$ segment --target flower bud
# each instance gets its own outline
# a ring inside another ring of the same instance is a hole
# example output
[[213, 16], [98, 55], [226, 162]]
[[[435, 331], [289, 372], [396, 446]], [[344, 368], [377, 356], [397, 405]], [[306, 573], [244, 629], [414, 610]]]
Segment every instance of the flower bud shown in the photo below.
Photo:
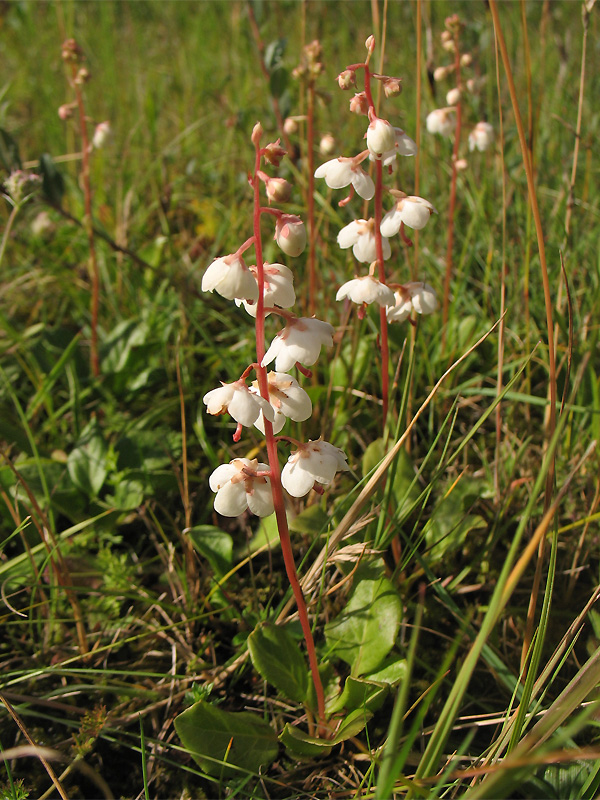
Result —
[[63, 60], [68, 61], [73, 61], [77, 62], [81, 56], [81, 51], [75, 40], [71, 38], [66, 40], [62, 45], [62, 53], [61, 53]]
[[263, 155], [267, 163], [277, 167], [279, 166], [282, 159], [286, 154], [286, 150], [280, 146], [280, 139], [277, 139], [277, 141], [273, 143], [269, 143], [263, 150]]
[[448, 65], [444, 66], [440, 66], [435, 69], [433, 75], [434, 80], [437, 82], [441, 81], [447, 78], [452, 71], [453, 67]]
[[86, 67], [81, 67], [78, 71], [76, 76], [74, 80], [77, 85], [82, 85], [88, 82], [92, 78], [89, 72]]
[[73, 104], [64, 104], [59, 107], [58, 111], [58, 115], [61, 120], [65, 121], [71, 118], [73, 114], [74, 108]]
[[367, 98], [365, 92], [361, 92], [354, 95], [354, 96], [350, 101], [349, 107], [351, 112], [360, 115], [367, 115], [369, 106]]
[[261, 123], [257, 122], [254, 127], [251, 136], [251, 140], [254, 146], [258, 147], [260, 143], [260, 140], [263, 134], [263, 129]]
[[466, 159], [462, 158], [458, 159], [457, 159], [455, 163], [455, 167], [457, 171], [463, 171], [467, 169], [468, 169], [468, 163]]
[[366, 39], [365, 44], [365, 46], [369, 54], [373, 53], [373, 52], [375, 48], [375, 39], [373, 35], [371, 35]]
[[286, 135], [289, 136], [295, 135], [298, 131], [298, 124], [296, 120], [292, 117], [287, 117], [284, 122], [283, 126], [283, 130]]
[[462, 67], [467, 67], [471, 65], [473, 60], [472, 55], [469, 53], [463, 53], [460, 59], [460, 63]]
[[282, 178], [268, 178], [265, 182], [267, 196], [269, 204], [273, 202], [278, 203], [288, 202], [291, 196], [292, 190], [292, 185], [286, 180]]
[[388, 121], [374, 116], [369, 125], [366, 138], [369, 151], [376, 157], [384, 153], [395, 150], [395, 132], [393, 127]]
[[344, 70], [339, 74], [337, 78], [338, 84], [342, 90], [346, 90], [357, 84], [356, 83], [356, 76], [354, 70]]
[[444, 42], [443, 42], [442, 46], [445, 51], [450, 53], [454, 53], [455, 51], [455, 45], [454, 40], [451, 38]]
[[454, 89], [449, 90], [446, 96], [446, 101], [448, 106], [453, 106], [457, 105], [460, 100], [461, 94], [460, 89], [456, 88], [452, 88]]
[[112, 129], [109, 121], [105, 121], [98, 124], [95, 129], [92, 141], [93, 147], [96, 149], [100, 149], [108, 144], [112, 136]]
[[401, 79], [391, 77], [387, 78], [383, 81], [383, 87], [386, 98], [397, 96], [402, 92], [402, 88]]
[[307, 239], [306, 230], [302, 221], [298, 216], [289, 214], [284, 214], [277, 218], [274, 239], [283, 252], [292, 257], [299, 256], [305, 248]]
[[331, 133], [327, 133], [322, 136], [319, 145], [319, 154], [325, 157], [332, 155], [335, 153], [337, 147], [335, 139]]

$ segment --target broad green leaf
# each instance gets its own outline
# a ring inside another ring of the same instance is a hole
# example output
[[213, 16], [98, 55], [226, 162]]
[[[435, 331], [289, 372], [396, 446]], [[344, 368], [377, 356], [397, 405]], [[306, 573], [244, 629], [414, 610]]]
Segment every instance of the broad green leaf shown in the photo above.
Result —
[[356, 676], [373, 671], [378, 667], [394, 645], [401, 620], [401, 605], [399, 596], [390, 581], [386, 577], [373, 580], [361, 580], [356, 586], [348, 604], [335, 620], [326, 626], [325, 633], [328, 643], [335, 654], [351, 665], [351, 675]]
[[204, 701], [199, 701], [181, 714], [175, 720], [175, 728], [184, 746], [197, 763], [209, 774], [226, 777], [240, 777], [241, 771], [257, 774], [260, 767], [271, 763], [277, 755], [278, 749], [277, 736], [271, 727], [260, 718], [249, 712], [236, 713], [225, 711]]
[[438, 560], [462, 547], [468, 533], [474, 530], [485, 528], [487, 523], [481, 516], [469, 512], [484, 490], [482, 482], [462, 478], [438, 504], [424, 529], [424, 536], [429, 549], [429, 556]]
[[241, 557], [254, 553], [266, 545], [270, 548], [279, 545], [279, 535], [275, 513], [269, 516], [261, 518], [260, 523], [254, 535], [247, 544], [238, 550], [238, 555]]
[[317, 757], [327, 757], [331, 752], [333, 745], [330, 740], [309, 736], [300, 729], [287, 723], [279, 737], [279, 739], [284, 745], [291, 756], [300, 759], [311, 759]]
[[376, 682], [383, 682], [395, 686], [401, 682], [405, 678], [407, 671], [407, 664], [406, 659], [394, 659], [394, 660], [383, 663], [376, 672], [364, 676], [366, 680]]
[[289, 527], [291, 531], [316, 537], [326, 528], [330, 518], [326, 511], [317, 502], [307, 508], [295, 517], [289, 520]]
[[373, 715], [371, 711], [360, 709], [356, 709], [348, 714], [342, 722], [337, 731], [332, 743], [337, 744], [355, 736], [364, 728]]
[[388, 694], [391, 686], [387, 683], [380, 683], [369, 680], [348, 676], [341, 694], [330, 703], [327, 708], [328, 714], [332, 714], [344, 709], [350, 711], [359, 709], [374, 712], [380, 708]]
[[268, 622], [264, 622], [259, 624], [248, 638], [248, 646], [253, 665], [265, 680], [274, 686], [290, 699], [300, 702], [306, 701], [308, 686], [308, 678], [307, 667], [297, 642], [283, 628]]
[[108, 448], [96, 419], [94, 418], [84, 429], [81, 434], [76, 446], [68, 456], [67, 467], [69, 475], [73, 483], [83, 492], [89, 496], [93, 497], [97, 496], [105, 481], [107, 474], [107, 458]]
[[231, 536], [217, 527], [208, 525], [201, 525], [191, 528], [188, 532], [194, 546], [203, 557], [207, 559], [217, 576], [222, 577], [231, 569], [232, 563], [233, 541]]
[[124, 511], [131, 510], [139, 507], [143, 503], [144, 497], [144, 487], [142, 482], [136, 479], [130, 477], [122, 476], [116, 484], [114, 495], [106, 495], [106, 502], [118, 509]]

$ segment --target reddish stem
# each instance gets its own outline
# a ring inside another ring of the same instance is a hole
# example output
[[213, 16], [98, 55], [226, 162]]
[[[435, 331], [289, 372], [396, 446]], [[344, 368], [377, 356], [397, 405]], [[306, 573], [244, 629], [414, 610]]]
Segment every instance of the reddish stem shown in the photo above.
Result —
[[77, 79], [77, 63], [71, 61], [72, 82], [75, 93], [78, 110], [82, 147], [82, 167], [81, 176], [83, 185], [85, 214], [83, 222], [87, 234], [90, 259], [92, 288], [91, 297], [91, 327], [90, 360], [92, 376], [98, 377], [100, 373], [98, 351], [98, 333], [99, 295], [100, 287], [99, 270], [96, 256], [92, 218], [92, 195], [90, 177], [89, 155], [90, 151], [83, 95]]
[[[452, 173], [449, 209], [448, 232], [446, 259], [446, 268], [444, 281], [443, 300], [442, 340], [441, 344], [442, 352], [444, 351], [446, 338], [446, 330], [449, 313], [449, 304], [450, 286], [453, 262], [453, 251], [454, 229], [456, 202], [457, 164], [461, 133], [461, 103], [460, 96], [456, 108], [456, 123], [455, 136], [452, 159]], [[455, 33], [455, 69], [457, 88], [461, 90], [459, 35]]]
[[[377, 159], [376, 164], [376, 183], [374, 203], [375, 234], [378, 276], [379, 282], [386, 284], [383, 250], [383, 239], [380, 229], [382, 218], [383, 172], [382, 159]], [[383, 432], [385, 428], [387, 420], [389, 400], [389, 352], [386, 307], [380, 307], [381, 360]]]
[[316, 285], [316, 232], [314, 208], [314, 103], [314, 81], [310, 80], [308, 84], [307, 125], [307, 154], [308, 174], [307, 215], [309, 239], [308, 265], [309, 271], [309, 316], [313, 316], [315, 312], [317, 286]]
[[[282, 552], [287, 576], [297, 605], [299, 618], [307, 648], [307, 652], [316, 695], [319, 723], [318, 733], [322, 735], [326, 734], [324, 692], [319, 672], [316, 652], [305, 599], [297, 575], [287, 520], [276, 441], [273, 432], [272, 424], [265, 417], [264, 424], [272, 493]], [[267, 370], [261, 364], [265, 354], [264, 310], [264, 273], [260, 224], [261, 215], [260, 196], [260, 182], [256, 174], [260, 168], [260, 150], [257, 141], [255, 147], [255, 163], [253, 183], [254, 197], [254, 213], [253, 218], [255, 251], [257, 263], [257, 277], [259, 292], [257, 304], [256, 327], [257, 377], [261, 396], [268, 401], [269, 397]]]

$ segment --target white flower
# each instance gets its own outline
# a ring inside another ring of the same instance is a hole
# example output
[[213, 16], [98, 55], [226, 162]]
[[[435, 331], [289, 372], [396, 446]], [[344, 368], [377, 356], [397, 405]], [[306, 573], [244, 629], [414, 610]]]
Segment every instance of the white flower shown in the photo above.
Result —
[[399, 200], [394, 206], [383, 218], [381, 225], [381, 231], [384, 236], [390, 237], [396, 234], [400, 230], [401, 222], [413, 229], [418, 230], [424, 228], [431, 215], [437, 211], [430, 202], [418, 196], [407, 196]]
[[[274, 411], [273, 432], [279, 433], [288, 418], [297, 421], [303, 421], [309, 418], [312, 412], [312, 404], [309, 396], [300, 386], [297, 380], [287, 373], [269, 372], [267, 376], [269, 395], [269, 402]], [[264, 434], [264, 418], [262, 413], [254, 425]], [[254, 381], [251, 391], [259, 393], [258, 381]]]
[[[376, 246], [376, 242], [374, 232], [374, 221], [371, 217], [368, 221], [361, 219], [352, 222], [340, 230], [337, 237], [337, 241], [340, 248], [345, 249], [352, 247], [354, 256], [361, 262], [370, 263], [377, 259]], [[383, 253], [384, 260], [389, 258], [391, 254], [391, 248], [387, 238], [382, 237]]]
[[446, 98], [446, 102], [448, 106], [454, 106], [458, 104], [460, 100], [461, 96], [461, 92], [459, 88], [455, 87], [456, 88], [450, 89], [447, 93]]
[[424, 282], [410, 282], [404, 285], [410, 294], [413, 307], [417, 313], [426, 315], [434, 313], [439, 307], [439, 305], [435, 291], [430, 285]]
[[436, 109], [429, 113], [426, 119], [426, 126], [429, 133], [438, 134], [444, 136], [451, 137], [454, 133], [456, 125], [455, 108], [444, 108], [440, 109]]
[[208, 414], [219, 415], [227, 412], [238, 422], [245, 426], [250, 426], [254, 424], [262, 411], [272, 423], [274, 418], [274, 412], [271, 406], [264, 398], [250, 391], [242, 379], [230, 384], [222, 383], [221, 387], [210, 391], [202, 398], [207, 407]]
[[395, 305], [387, 309], [387, 314], [386, 314], [388, 323], [397, 322], [399, 323], [405, 321], [410, 315], [412, 311], [412, 303], [409, 292], [404, 292], [402, 289], [394, 293], [395, 301]]
[[382, 283], [374, 277], [369, 275], [369, 276], [357, 278], [347, 282], [341, 286], [336, 295], [337, 301], [347, 297], [353, 302], [359, 304], [365, 303], [368, 304], [375, 302], [382, 306], [390, 306], [394, 305], [394, 293], [389, 287]]
[[477, 149], [482, 152], [488, 149], [494, 140], [494, 130], [491, 124], [482, 121], [477, 123], [475, 127], [470, 133], [468, 138], [470, 151]]
[[105, 121], [98, 124], [95, 128], [92, 140], [92, 144], [95, 149], [100, 149], [108, 144], [112, 136], [112, 129], [109, 121]]
[[[390, 166], [394, 167], [397, 155], [406, 156], [414, 156], [418, 150], [416, 142], [401, 129], [394, 126], [394, 147], [382, 154], [382, 158], [383, 166]], [[372, 153], [369, 157], [372, 161], [375, 159]]]
[[366, 200], [372, 199], [375, 193], [375, 188], [374, 183], [370, 176], [358, 165], [354, 163], [354, 159], [341, 157], [326, 162], [317, 168], [314, 175], [317, 178], [324, 178], [326, 183], [330, 188], [337, 189], [344, 188], [352, 184], [355, 190], [359, 196]]
[[426, 315], [434, 313], [438, 309], [439, 305], [435, 291], [430, 285], [424, 282], [409, 282], [402, 286], [395, 293], [395, 299], [396, 303], [393, 307], [388, 309], [387, 314], [388, 322], [402, 322], [408, 318], [413, 310], [420, 314]]
[[286, 372], [294, 367], [297, 362], [310, 366], [316, 362], [322, 345], [331, 346], [333, 341], [334, 328], [329, 323], [313, 318], [303, 318], [290, 319], [283, 330], [274, 338], [260, 365], [265, 366], [275, 361], [275, 367], [278, 372]]
[[302, 221], [298, 216], [289, 214], [283, 214], [277, 218], [274, 239], [283, 252], [292, 257], [299, 256], [303, 251], [306, 245], [307, 238], [305, 226]]
[[224, 297], [229, 300], [236, 298], [255, 302], [258, 298], [258, 287], [255, 279], [241, 257], [234, 254], [214, 260], [203, 275], [201, 287], [203, 291], [213, 292], [215, 290]]
[[395, 149], [395, 130], [391, 124], [386, 120], [375, 117], [370, 121], [367, 131], [366, 137], [367, 147], [372, 155], [380, 159], [383, 154]]
[[346, 458], [342, 450], [325, 441], [317, 440], [301, 445], [299, 449], [291, 454], [281, 473], [282, 484], [288, 493], [295, 497], [301, 497], [307, 494], [313, 487], [315, 482], [326, 485], [332, 482], [337, 471], [348, 469]]
[[[293, 306], [296, 300], [293, 284], [293, 272], [284, 265], [276, 263], [270, 264], [265, 263], [263, 268], [264, 284], [264, 307], [274, 307], [289, 308]], [[252, 317], [256, 318], [257, 308], [256, 302], [251, 302], [244, 300], [235, 300], [238, 306], [243, 305], [246, 310]], [[257, 272], [257, 267], [252, 265], [249, 269], [256, 278]]]
[[267, 476], [256, 476], [256, 472], [269, 471], [269, 465], [257, 462], [257, 459], [236, 458], [228, 464], [220, 465], [210, 476], [209, 483], [211, 490], [217, 493], [214, 502], [214, 508], [216, 512], [224, 516], [236, 517], [241, 514], [248, 508], [252, 513], [262, 517], [269, 516], [274, 511], [270, 480]]

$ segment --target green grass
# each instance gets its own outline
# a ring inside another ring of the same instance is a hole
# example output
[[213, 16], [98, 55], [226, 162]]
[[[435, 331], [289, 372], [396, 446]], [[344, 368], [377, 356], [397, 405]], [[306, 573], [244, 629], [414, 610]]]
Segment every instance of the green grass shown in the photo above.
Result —
[[[440, 314], [390, 328], [392, 375], [398, 365], [388, 429], [390, 447], [420, 413], [379, 484], [372, 476], [382, 457], [378, 315], [345, 321], [334, 292], [356, 269], [356, 261], [334, 243], [339, 228], [361, 213], [360, 202], [339, 209], [341, 196], [317, 182], [319, 313], [341, 332], [304, 384], [313, 399], [314, 417], [287, 432], [303, 440], [323, 438], [344, 449], [351, 466], [320, 499], [291, 501], [292, 541], [300, 576], [310, 575], [311, 618], [326, 689], [365, 690], [364, 699], [336, 710], [342, 743], [301, 742], [328, 754], [296, 761], [283, 746], [261, 774], [226, 764], [194, 761], [174, 729], [174, 719], [195, 703], [229, 713], [250, 712], [275, 732], [307, 736], [312, 697], [289, 700], [290, 679], [272, 666], [302, 665], [305, 653], [272, 521], [216, 518], [207, 478], [217, 465], [250, 452], [264, 460], [262, 436], [248, 428], [237, 445], [231, 418], [205, 416], [202, 396], [221, 382], [236, 379], [255, 358], [254, 332], [244, 311], [199, 287], [212, 258], [232, 252], [252, 233], [251, 128], [260, 119], [270, 140], [279, 136], [244, 2], [9, 3], [1, 9], [5, 83], [0, 92], [0, 124], [34, 172], [41, 154], [51, 155], [64, 181], [63, 215], [38, 192], [16, 215], [6, 241], [0, 281], [0, 746], [4, 752], [33, 742], [53, 751], [49, 762], [68, 797], [180, 798], [443, 797], [595, 797], [598, 785], [595, 695], [600, 626], [589, 601], [598, 587], [598, 455], [589, 445], [600, 436], [600, 401], [597, 376], [600, 200], [595, 145], [600, 124], [596, 9], [590, 15], [579, 159], [570, 234], [564, 230], [576, 127], [583, 28], [580, 3], [525, 4], [529, 48], [525, 46], [520, 3], [501, 4], [499, 11], [532, 152], [556, 326], [558, 434], [548, 436], [548, 340], [539, 258], [514, 116], [501, 63], [497, 88], [493, 22], [483, 3], [423, 2], [423, 38], [430, 27], [436, 66], [447, 61], [438, 44], [445, 17], [456, 12], [467, 21], [463, 39], [486, 83], [480, 96], [465, 103], [466, 128], [484, 116], [505, 135], [492, 152], [472, 154], [458, 179], [450, 315], [444, 342]], [[417, 67], [415, 3], [390, 3], [384, 71], [403, 77], [403, 94], [382, 106], [390, 121], [416, 136], [416, 69], [422, 78], [419, 192], [438, 209], [410, 251], [394, 240], [390, 280], [425, 279], [442, 295], [449, 209], [451, 142], [426, 134], [424, 116], [441, 104], [451, 83], [429, 84], [425, 59]], [[264, 43], [286, 37], [282, 66], [291, 74], [305, 42], [321, 39], [325, 72], [318, 80], [316, 135], [331, 131], [345, 156], [360, 151], [365, 120], [351, 114], [334, 78], [346, 65], [364, 58], [363, 42], [373, 30], [370, 2], [255, 2], [253, 6]], [[71, 99], [60, 44], [69, 35], [81, 44], [92, 78], [85, 88], [87, 113], [95, 122], [110, 119], [114, 134], [110, 147], [93, 154], [90, 174], [100, 278], [100, 379], [89, 373], [90, 287], [80, 160], [77, 127], [59, 120], [57, 108]], [[334, 640], [336, 618], [352, 641], [378, 617], [357, 620], [352, 609], [367, 586], [380, 615], [391, 596], [393, 642], [386, 661], [403, 676], [377, 694], [357, 665], [369, 653]], [[41, 760], [17, 751], [0, 768], [0, 798], [59, 796]], [[246, 640], [265, 622], [285, 623], [281, 649], [253, 666]], [[319, 569], [330, 537], [353, 524], [344, 546], [370, 545], [362, 560]], [[522, 677], [521, 660], [539, 541], [546, 541], [532, 646]], [[290, 210], [305, 217], [306, 164], [284, 159], [279, 173], [295, 184]], [[498, 328], [469, 352], [500, 317], [502, 262], [506, 264], [506, 314], [499, 389]], [[307, 99], [292, 75], [281, 103], [285, 114], [304, 114]], [[415, 185], [415, 159], [402, 159], [395, 183], [411, 195]], [[306, 310], [306, 258], [293, 260], [300, 308]], [[265, 259], [282, 258], [264, 224]], [[30, 224], [45, 210], [52, 228], [35, 235]], [[545, 501], [544, 477], [555, 458], [553, 495]], [[527, 58], [531, 66], [531, 109], [527, 93]], [[429, 393], [447, 369], [458, 361], [433, 395]], [[267, 319], [268, 341], [279, 327]], [[563, 256], [571, 306], [560, 269]], [[12, 209], [4, 201], [3, 230]]]

